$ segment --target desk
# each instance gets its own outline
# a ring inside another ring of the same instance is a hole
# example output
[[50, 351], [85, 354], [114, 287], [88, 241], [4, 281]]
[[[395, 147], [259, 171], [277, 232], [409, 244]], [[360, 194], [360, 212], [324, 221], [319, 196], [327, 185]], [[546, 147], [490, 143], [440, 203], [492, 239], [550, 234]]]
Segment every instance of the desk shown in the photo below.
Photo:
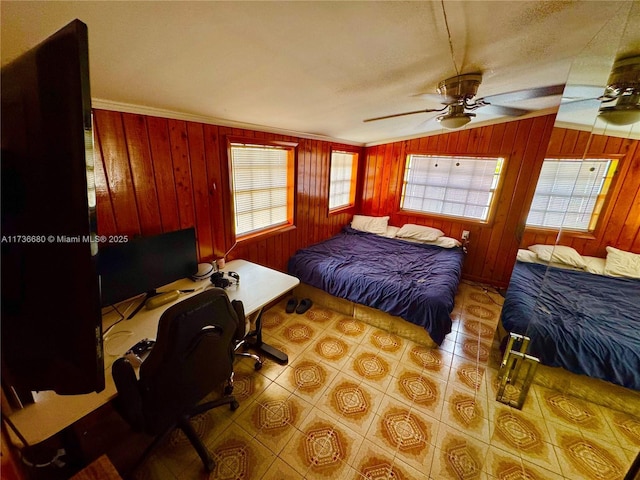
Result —
[[[104, 345], [105, 371], [105, 389], [98, 393], [69, 396], [62, 396], [50, 391], [34, 394], [36, 403], [15, 411], [9, 417], [11, 421], [30, 444], [34, 445], [51, 437], [90, 413], [112, 400], [117, 394], [111, 373], [111, 364], [138, 341], [144, 338], [155, 338], [160, 317], [167, 308], [181, 300], [188, 298], [211, 285], [209, 280], [194, 282], [188, 279], [182, 279], [158, 290], [167, 291], [182, 289], [197, 289], [194, 293], [185, 294], [178, 300], [153, 310], [142, 309], [130, 320], [121, 321], [112, 328], [105, 337]], [[234, 260], [227, 263], [224, 271], [234, 271], [240, 275], [240, 284], [226, 289], [229, 298], [243, 301], [246, 316], [256, 316], [257, 334], [256, 346], [269, 354], [273, 354], [268, 345], [261, 345], [260, 318], [263, 308], [300, 284], [298, 278], [243, 260]], [[141, 301], [137, 299], [132, 305], [131, 310]], [[107, 318], [103, 328], [110, 326]]]

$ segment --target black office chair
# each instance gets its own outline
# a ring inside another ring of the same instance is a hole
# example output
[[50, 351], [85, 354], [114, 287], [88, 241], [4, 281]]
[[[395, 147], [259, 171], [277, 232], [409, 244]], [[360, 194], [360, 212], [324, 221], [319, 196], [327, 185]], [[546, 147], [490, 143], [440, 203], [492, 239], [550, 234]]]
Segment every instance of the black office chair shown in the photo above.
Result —
[[156, 342], [149, 354], [140, 367], [138, 380], [133, 365], [125, 358], [120, 358], [112, 365], [112, 374], [118, 393], [114, 406], [133, 429], [156, 437], [139, 460], [136, 467], [146, 458], [149, 453], [177, 427], [183, 431], [201, 458], [205, 468], [209, 473], [214, 469], [215, 463], [197, 435], [189, 420], [196, 415], [227, 403], [233, 411], [239, 406], [233, 395], [224, 395], [216, 400], [200, 403], [206, 396], [222, 387], [232, 379], [235, 341], [240, 324], [235, 310], [223, 289], [213, 288], [173, 305], [164, 312], [159, 321]]
[[251, 331], [251, 324], [250, 319], [245, 316], [244, 307], [241, 301], [233, 300], [232, 304], [239, 320], [239, 327], [237, 331], [236, 340], [234, 351], [236, 356], [252, 358], [255, 361], [254, 366], [255, 371], [262, 369], [263, 361], [259, 356], [253, 353], [247, 351], [250, 346], [249, 339], [255, 333]]

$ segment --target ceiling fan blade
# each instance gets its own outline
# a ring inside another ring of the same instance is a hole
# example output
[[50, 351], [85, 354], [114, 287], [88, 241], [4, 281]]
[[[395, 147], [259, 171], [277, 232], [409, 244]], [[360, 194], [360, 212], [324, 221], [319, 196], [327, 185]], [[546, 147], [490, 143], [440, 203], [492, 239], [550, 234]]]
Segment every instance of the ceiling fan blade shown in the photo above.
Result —
[[488, 96], [477, 100], [478, 104], [482, 101], [492, 104], [505, 104], [537, 98], [556, 95], [562, 95], [565, 85], [562, 84], [548, 86], [522, 90]]
[[590, 99], [586, 99], [569, 101], [565, 101], [561, 102], [560, 107], [559, 113], [571, 113], [580, 112], [586, 110], [598, 110], [602, 103], [598, 98], [592, 98]]
[[485, 104], [487, 105], [482, 105], [478, 108], [482, 108], [482, 113], [492, 114], [506, 116], [521, 116], [532, 112], [532, 110], [523, 109], [489, 104]]
[[441, 109], [425, 109], [414, 111], [388, 115], [363, 120], [363, 122], [369, 122], [398, 117], [411, 115], [416, 114], [432, 112], [439, 112], [444, 110], [448, 107], [445, 107]]

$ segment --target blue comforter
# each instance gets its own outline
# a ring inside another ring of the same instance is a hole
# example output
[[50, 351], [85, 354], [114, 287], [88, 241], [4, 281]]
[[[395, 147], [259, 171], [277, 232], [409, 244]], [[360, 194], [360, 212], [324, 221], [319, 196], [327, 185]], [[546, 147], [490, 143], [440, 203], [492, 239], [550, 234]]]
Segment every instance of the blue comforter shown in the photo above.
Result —
[[325, 241], [300, 250], [289, 260], [288, 271], [305, 283], [323, 290], [335, 296], [378, 309], [425, 328], [439, 346], [451, 329], [452, 322], [449, 315], [453, 308], [455, 295], [461, 275], [464, 254], [460, 248], [446, 249], [437, 246], [421, 244], [383, 237], [345, 227], [341, 233]]
[[531, 338], [529, 353], [539, 358], [542, 364], [555, 367], [562, 367], [572, 372], [598, 378], [640, 391], [640, 280], [606, 277], [585, 272], [551, 268], [542, 265], [518, 262], [513, 273], [502, 310], [502, 322], [507, 331], [524, 334]]

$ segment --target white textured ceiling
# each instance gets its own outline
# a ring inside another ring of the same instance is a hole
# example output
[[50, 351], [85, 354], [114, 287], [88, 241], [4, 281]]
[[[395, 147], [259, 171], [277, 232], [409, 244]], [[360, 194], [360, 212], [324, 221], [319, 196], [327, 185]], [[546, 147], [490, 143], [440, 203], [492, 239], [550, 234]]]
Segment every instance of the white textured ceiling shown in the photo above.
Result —
[[[565, 83], [575, 59], [586, 51], [590, 56], [579, 83], [599, 86], [607, 76], [620, 40], [614, 28], [613, 34], [602, 35], [611, 19], [626, 13], [633, 2], [594, 1], [544, 2], [444, 1], [451, 37], [452, 55], [441, 1], [387, 2], [241, 2], [177, 1], [31, 2], [2, 0], [1, 7], [3, 65], [77, 17], [89, 26], [91, 88], [94, 106], [198, 119], [212, 123], [245, 125], [258, 129], [292, 132], [370, 144], [442, 130], [431, 114], [422, 114], [363, 124], [364, 118], [441, 106], [436, 102], [415, 95], [434, 92], [439, 81], [459, 73], [482, 72], [483, 78], [477, 97], [540, 86]], [[559, 96], [507, 106], [552, 110], [559, 104]], [[467, 128], [480, 123], [506, 120], [483, 114], [482, 109]]]

